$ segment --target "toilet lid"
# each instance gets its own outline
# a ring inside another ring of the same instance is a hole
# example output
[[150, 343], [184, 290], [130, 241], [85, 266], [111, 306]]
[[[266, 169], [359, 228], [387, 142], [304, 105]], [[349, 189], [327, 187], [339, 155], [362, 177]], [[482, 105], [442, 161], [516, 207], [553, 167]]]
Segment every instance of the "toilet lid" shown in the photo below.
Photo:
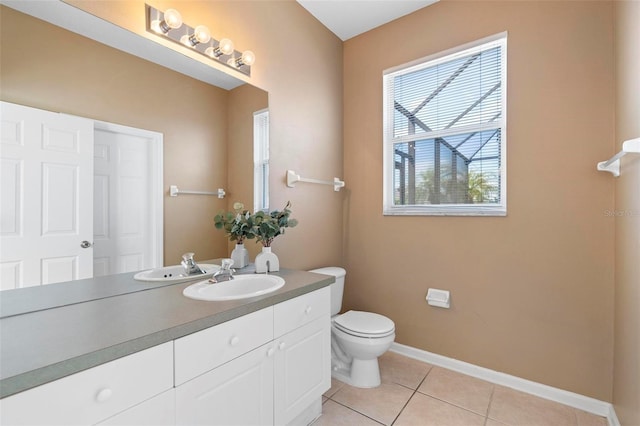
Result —
[[336, 327], [350, 334], [367, 335], [378, 337], [390, 334], [395, 330], [394, 322], [385, 316], [374, 313], [358, 311], [350, 311], [338, 316], [334, 321]]

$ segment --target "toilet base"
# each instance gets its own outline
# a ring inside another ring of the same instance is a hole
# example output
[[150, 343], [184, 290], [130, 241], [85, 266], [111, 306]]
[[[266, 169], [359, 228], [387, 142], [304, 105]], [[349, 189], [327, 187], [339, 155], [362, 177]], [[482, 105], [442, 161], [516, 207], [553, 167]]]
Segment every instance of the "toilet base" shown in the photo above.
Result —
[[363, 360], [353, 359], [349, 367], [342, 367], [334, 366], [332, 369], [332, 377], [344, 382], [352, 386], [360, 388], [373, 388], [378, 387], [381, 383], [378, 359], [374, 358], [375, 359]]

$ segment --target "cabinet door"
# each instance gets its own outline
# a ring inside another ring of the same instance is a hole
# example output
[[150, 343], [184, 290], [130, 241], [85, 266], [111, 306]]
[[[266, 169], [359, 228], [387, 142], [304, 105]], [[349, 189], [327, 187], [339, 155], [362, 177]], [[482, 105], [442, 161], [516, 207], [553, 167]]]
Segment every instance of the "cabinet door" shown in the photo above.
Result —
[[175, 425], [175, 391], [172, 389], [159, 395], [129, 409], [100, 423], [99, 426], [129, 426], [133, 425], [140, 426], [171, 426]]
[[194, 379], [176, 388], [176, 424], [181, 425], [273, 425], [273, 400], [274, 360], [275, 349], [271, 343], [256, 349]]
[[306, 409], [326, 391], [330, 388], [331, 381], [330, 360], [330, 319], [328, 314], [275, 340], [277, 346], [275, 362], [275, 425], [286, 425]]

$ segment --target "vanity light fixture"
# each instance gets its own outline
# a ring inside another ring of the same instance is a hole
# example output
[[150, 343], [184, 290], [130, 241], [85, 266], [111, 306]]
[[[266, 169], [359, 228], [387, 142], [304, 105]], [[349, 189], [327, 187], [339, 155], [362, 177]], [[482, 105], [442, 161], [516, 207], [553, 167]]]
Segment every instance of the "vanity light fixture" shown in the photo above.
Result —
[[249, 50], [242, 52], [236, 51], [231, 40], [224, 38], [218, 41], [212, 37], [209, 28], [204, 25], [199, 25], [193, 28], [183, 22], [180, 13], [174, 9], [168, 9], [164, 12], [145, 4], [146, 12], [147, 31], [156, 35], [187, 47], [198, 53], [232, 68], [248, 76], [251, 74], [251, 66], [255, 61], [255, 54]]

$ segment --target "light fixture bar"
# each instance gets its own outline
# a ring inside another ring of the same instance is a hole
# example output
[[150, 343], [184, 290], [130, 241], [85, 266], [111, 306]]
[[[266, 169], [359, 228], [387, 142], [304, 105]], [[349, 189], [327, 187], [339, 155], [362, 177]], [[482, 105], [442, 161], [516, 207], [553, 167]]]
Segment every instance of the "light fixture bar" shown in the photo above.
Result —
[[[256, 56], [250, 51], [241, 52], [233, 49], [233, 43], [227, 39], [218, 40], [202, 36], [202, 28], [208, 30], [205, 26], [201, 25], [194, 28], [184, 23], [175, 28], [169, 26], [165, 20], [165, 13], [145, 3], [146, 21], [146, 30], [151, 33], [159, 37], [169, 40], [198, 53], [208, 58], [209, 60], [217, 62], [242, 73], [248, 76], [251, 76], [251, 66]], [[249, 57], [250, 61], [245, 60]]]

